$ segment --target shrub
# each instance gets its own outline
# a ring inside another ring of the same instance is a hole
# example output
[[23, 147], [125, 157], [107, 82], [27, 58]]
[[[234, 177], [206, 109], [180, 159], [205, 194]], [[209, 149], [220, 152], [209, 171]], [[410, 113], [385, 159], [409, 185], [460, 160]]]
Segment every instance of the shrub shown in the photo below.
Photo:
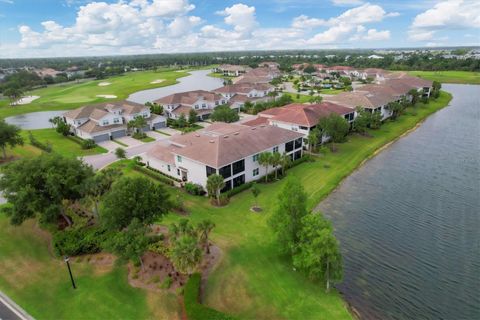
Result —
[[207, 307], [203, 305], [198, 302], [199, 293], [201, 277], [199, 273], [194, 273], [187, 282], [184, 288], [184, 301], [187, 318], [193, 320], [231, 320], [235, 318], [220, 312], [214, 309]]
[[180, 179], [170, 176], [162, 172], [161, 171], [147, 165], [146, 167], [147, 169], [160, 174], [174, 181], [181, 182], [183, 182]]
[[55, 254], [59, 256], [64, 255], [72, 256], [84, 254], [90, 254], [100, 252], [102, 244], [107, 237], [107, 234], [105, 229], [98, 227], [81, 227], [83, 228], [68, 229], [56, 232], [53, 237], [53, 245]]
[[45, 143], [43, 143], [36, 139], [34, 135], [29, 131], [29, 139], [31, 144], [36, 147], [48, 153], [51, 153], [53, 150], [51, 145], [49, 142]]
[[133, 133], [132, 137], [139, 140], [145, 138], [146, 136], [146, 134], [144, 133], [138, 132], [134, 132], [136, 133]]
[[135, 171], [140, 172], [158, 181], [166, 184], [172, 186], [174, 185], [174, 181], [166, 176], [161, 174], [156, 171], [151, 170], [150, 167], [145, 167], [137, 165], [135, 165], [134, 168]]
[[95, 148], [96, 144], [94, 140], [92, 139], [86, 139], [88, 140], [83, 140], [81, 145], [82, 149], [90, 149]]
[[201, 196], [205, 194], [205, 191], [201, 185], [188, 182], [185, 185], [185, 191], [190, 194], [192, 195], [196, 195]]
[[167, 276], [167, 279], [166, 277], [162, 283], [161, 283], [159, 287], [162, 289], [169, 289], [173, 283], [173, 281], [171, 277]]
[[250, 182], [243, 184], [230, 190], [225, 193], [228, 197], [231, 197], [244, 191], [252, 187], [252, 186], [254, 182]]
[[168, 246], [162, 241], [159, 241], [152, 243], [148, 246], [148, 250], [155, 253], [162, 255], [166, 257], [169, 257], [169, 253], [170, 251]]

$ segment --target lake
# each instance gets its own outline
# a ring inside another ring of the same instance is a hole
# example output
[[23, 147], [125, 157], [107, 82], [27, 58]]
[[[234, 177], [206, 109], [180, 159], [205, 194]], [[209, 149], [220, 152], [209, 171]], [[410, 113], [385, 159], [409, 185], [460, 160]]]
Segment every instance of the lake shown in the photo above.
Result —
[[343, 253], [345, 273], [343, 282], [337, 286], [351, 305], [366, 319], [480, 319], [480, 118], [480, 86], [444, 84], [443, 88], [454, 95], [449, 106], [430, 116], [417, 130], [402, 138], [383, 151], [346, 179], [342, 185], [318, 206], [333, 223]]
[[212, 90], [223, 86], [223, 79], [207, 76], [212, 70], [198, 70], [196, 71], [189, 71], [190, 75], [178, 79], [179, 83], [169, 86], [139, 91], [132, 94], [127, 98], [127, 100], [143, 104], [150, 101], [156, 100], [171, 94], [180, 92], [196, 90]]
[[7, 123], [16, 125], [25, 130], [32, 130], [37, 129], [52, 128], [52, 124], [48, 120], [56, 116], [62, 116], [67, 110], [62, 110], [60, 111], [45, 111], [28, 113], [4, 118]]

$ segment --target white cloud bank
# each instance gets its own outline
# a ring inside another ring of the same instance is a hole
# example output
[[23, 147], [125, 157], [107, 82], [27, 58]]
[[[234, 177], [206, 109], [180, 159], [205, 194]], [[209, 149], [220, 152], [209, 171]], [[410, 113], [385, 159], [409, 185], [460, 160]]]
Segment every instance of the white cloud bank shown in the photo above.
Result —
[[41, 22], [42, 30], [38, 31], [27, 25], [21, 25], [18, 29], [22, 39], [18, 44], [1, 47], [0, 54], [11, 56], [56, 56], [75, 55], [151, 53], [256, 49], [315, 48], [340, 46], [358, 41], [383, 41], [390, 38], [390, 30], [378, 30], [372, 25], [399, 14], [394, 12], [388, 13], [380, 6], [359, 1], [338, 0], [333, 2], [340, 5], [361, 5], [347, 10], [335, 17], [323, 19], [301, 15], [293, 19], [290, 25], [283, 28], [264, 28], [256, 18], [256, 7], [238, 3], [215, 13], [223, 17], [223, 23], [214, 25], [193, 14], [196, 7], [187, 0], [123, 0], [116, 3], [93, 2], [79, 7], [74, 23], [69, 26], [63, 26], [54, 21]]

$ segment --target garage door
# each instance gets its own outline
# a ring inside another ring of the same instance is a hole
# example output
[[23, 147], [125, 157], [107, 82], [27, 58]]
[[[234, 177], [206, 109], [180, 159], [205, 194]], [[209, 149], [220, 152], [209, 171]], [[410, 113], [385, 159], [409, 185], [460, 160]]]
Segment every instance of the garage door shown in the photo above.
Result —
[[97, 143], [110, 140], [109, 134], [107, 133], [108, 134], [104, 134], [96, 136], [93, 137], [93, 140]]
[[159, 123], [154, 123], [154, 129], [158, 129], [167, 127], [166, 126], [166, 123], [164, 122], [157, 122]]
[[124, 130], [120, 130], [112, 132], [111, 131], [112, 139], [114, 139], [126, 136], [126, 131]]
[[150, 126], [145, 126], [143, 129], [144, 132], [147, 131], [151, 130]]

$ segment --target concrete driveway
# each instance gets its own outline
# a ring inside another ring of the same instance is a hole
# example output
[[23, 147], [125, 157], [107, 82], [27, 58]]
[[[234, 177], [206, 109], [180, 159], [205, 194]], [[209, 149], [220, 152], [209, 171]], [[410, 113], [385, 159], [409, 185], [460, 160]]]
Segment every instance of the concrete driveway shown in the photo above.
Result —
[[155, 131], [149, 131], [145, 133], [148, 135], [146, 136], [148, 136], [155, 139], [156, 140], [164, 140], [169, 138], [169, 136], [165, 135]]
[[181, 134], [181, 131], [171, 128], [167, 127], [166, 128], [162, 128], [156, 131], [160, 131], [163, 132], [172, 136], [177, 134]]
[[142, 141], [135, 139], [129, 136], [126, 136], [118, 138], [116, 140], [124, 144], [125, 144], [129, 147], [133, 147], [138, 146], [144, 144]]
[[105, 141], [103, 142], [99, 142], [98, 145], [104, 148], [110, 152], [112, 152], [117, 148], [122, 146], [112, 141]]

